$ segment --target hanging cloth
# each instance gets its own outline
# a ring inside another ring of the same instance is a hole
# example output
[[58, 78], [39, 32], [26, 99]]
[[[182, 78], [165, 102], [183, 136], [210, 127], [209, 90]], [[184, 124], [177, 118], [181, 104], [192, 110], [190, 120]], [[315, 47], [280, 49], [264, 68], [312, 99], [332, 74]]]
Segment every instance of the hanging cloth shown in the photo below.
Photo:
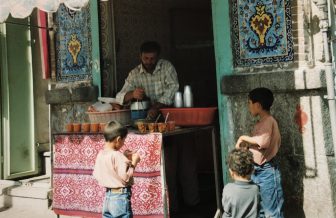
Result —
[[0, 23], [4, 22], [8, 17], [10, 13], [14, 18], [24, 18], [29, 16], [35, 7], [43, 11], [48, 12], [56, 12], [60, 4], [64, 2], [65, 6], [72, 10], [79, 10], [83, 7], [84, 7], [88, 4], [89, 0], [1, 0], [0, 9]]

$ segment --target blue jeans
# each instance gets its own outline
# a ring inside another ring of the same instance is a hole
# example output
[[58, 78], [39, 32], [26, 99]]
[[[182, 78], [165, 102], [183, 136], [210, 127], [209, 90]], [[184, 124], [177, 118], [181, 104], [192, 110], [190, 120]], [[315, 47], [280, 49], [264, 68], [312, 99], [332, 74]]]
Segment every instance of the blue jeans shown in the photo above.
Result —
[[283, 205], [284, 203], [283, 192], [281, 184], [281, 177], [279, 169], [277, 164], [271, 161], [266, 163], [262, 165], [254, 165], [254, 173], [252, 177], [253, 182], [259, 186], [261, 198], [261, 206], [259, 216], [261, 218], [283, 218]]
[[102, 216], [104, 218], [132, 218], [133, 216], [131, 206], [131, 192], [130, 188], [123, 188], [123, 189], [122, 193], [114, 193], [114, 192], [110, 190], [105, 192], [105, 198], [103, 207]]

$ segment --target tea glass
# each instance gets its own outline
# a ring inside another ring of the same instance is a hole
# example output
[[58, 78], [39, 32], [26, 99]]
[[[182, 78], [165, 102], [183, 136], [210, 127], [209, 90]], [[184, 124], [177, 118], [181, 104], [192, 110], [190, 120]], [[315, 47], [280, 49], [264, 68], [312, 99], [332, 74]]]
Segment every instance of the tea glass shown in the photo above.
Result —
[[175, 121], [168, 121], [167, 124], [167, 131], [174, 131], [175, 129]]
[[73, 132], [74, 131], [74, 127], [72, 123], [68, 123], [67, 125], [66, 123], [66, 131], [69, 132]]
[[148, 123], [148, 129], [150, 133], [156, 132], [157, 130], [157, 125], [158, 127], [157, 123]]
[[82, 123], [81, 128], [82, 132], [90, 132], [90, 123]]
[[137, 122], [138, 131], [141, 133], [146, 133], [146, 123], [144, 122]]
[[99, 123], [91, 123], [90, 126], [90, 131], [93, 132], [98, 132], [99, 130]]
[[81, 130], [81, 124], [79, 123], [73, 123], [73, 132], [80, 132]]
[[161, 122], [163, 123], [158, 123], [158, 131], [161, 133], [166, 132], [167, 128], [167, 123]]
[[104, 131], [106, 124], [107, 123], [100, 123], [99, 126], [99, 132], [104, 132]]

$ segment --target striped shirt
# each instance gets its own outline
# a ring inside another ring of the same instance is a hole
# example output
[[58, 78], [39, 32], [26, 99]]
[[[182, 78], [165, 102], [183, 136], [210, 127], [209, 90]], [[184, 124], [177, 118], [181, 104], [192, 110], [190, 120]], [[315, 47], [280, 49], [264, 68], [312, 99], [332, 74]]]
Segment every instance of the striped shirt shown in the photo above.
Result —
[[147, 72], [146, 71], [141, 64], [136, 67], [131, 71], [126, 79], [123, 87], [120, 92], [116, 94], [116, 99], [119, 104], [124, 104], [124, 96], [130, 91], [132, 91], [137, 88], [142, 88], [145, 90], [146, 96], [150, 98], [152, 103], [157, 102], [167, 105], [171, 105], [173, 102], [173, 98], [176, 91], [178, 91], [179, 86], [178, 79], [176, 71], [174, 67], [170, 62], [166, 60], [160, 59], [157, 64], [152, 74]]

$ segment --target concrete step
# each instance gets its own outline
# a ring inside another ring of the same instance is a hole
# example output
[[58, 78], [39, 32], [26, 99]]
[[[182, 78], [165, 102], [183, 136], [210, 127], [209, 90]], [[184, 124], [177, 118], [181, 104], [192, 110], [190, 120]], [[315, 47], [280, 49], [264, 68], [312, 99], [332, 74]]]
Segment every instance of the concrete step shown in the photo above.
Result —
[[0, 206], [3, 208], [29, 208], [36, 207], [42, 210], [49, 210], [51, 203], [51, 198], [52, 192], [50, 180], [50, 176], [38, 176], [40, 177], [35, 177], [25, 180], [16, 181], [4, 180], [0, 180]]
[[49, 174], [48, 175], [40, 176], [18, 181], [4, 180], [0, 180], [0, 217], [9, 218], [79, 218], [81, 217], [67, 216], [61, 215], [57, 216], [51, 208], [52, 191], [51, 187], [50, 178]]

